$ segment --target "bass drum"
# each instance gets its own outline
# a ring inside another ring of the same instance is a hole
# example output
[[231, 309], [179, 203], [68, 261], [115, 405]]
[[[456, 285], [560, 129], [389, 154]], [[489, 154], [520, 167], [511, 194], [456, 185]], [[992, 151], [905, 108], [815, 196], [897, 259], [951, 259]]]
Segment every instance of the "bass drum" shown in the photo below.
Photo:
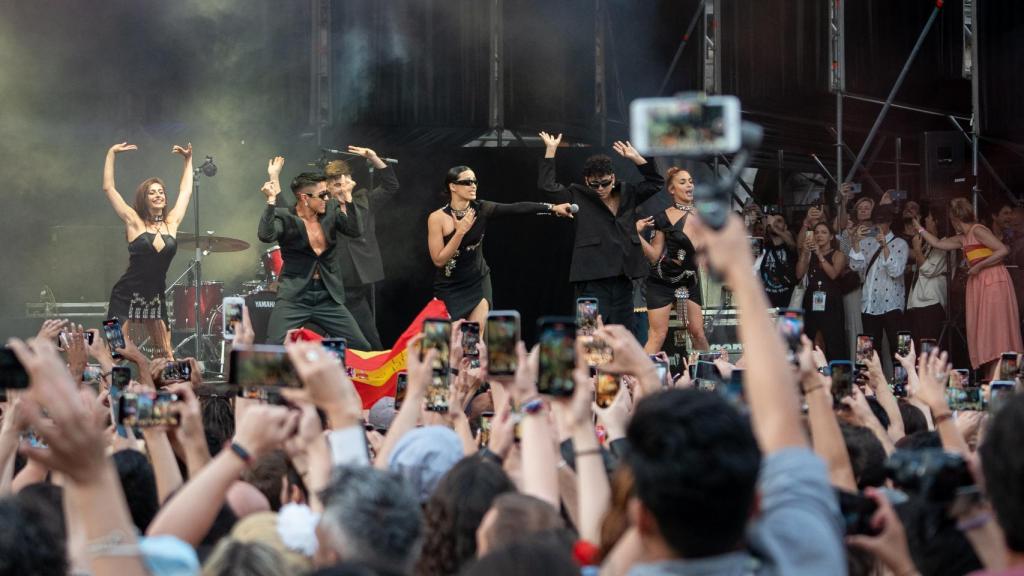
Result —
[[[266, 341], [270, 316], [276, 304], [276, 292], [268, 290], [261, 290], [250, 294], [245, 297], [247, 307], [255, 336], [254, 343], [262, 343]], [[274, 344], [281, 344], [281, 342], [273, 343]]]
[[[172, 289], [171, 308], [170, 312], [172, 329], [177, 332], [193, 332], [196, 326], [195, 309], [195, 287], [191, 285], [175, 285]], [[204, 281], [200, 287], [200, 326], [204, 326], [211, 317], [215, 308], [219, 306], [223, 298], [223, 282], [215, 281]]]

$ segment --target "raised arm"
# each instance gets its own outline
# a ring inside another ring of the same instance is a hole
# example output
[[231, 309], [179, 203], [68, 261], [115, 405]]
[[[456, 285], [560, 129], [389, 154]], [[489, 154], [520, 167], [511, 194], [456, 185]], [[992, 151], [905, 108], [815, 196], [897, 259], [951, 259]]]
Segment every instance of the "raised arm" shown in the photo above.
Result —
[[267, 203], [260, 219], [257, 236], [261, 242], [272, 242], [276, 241], [283, 235], [284, 229], [283, 223], [275, 216], [276, 206], [276, 200], [279, 190], [272, 181], [267, 181], [261, 189], [267, 200]]
[[963, 248], [963, 237], [959, 235], [941, 239], [927, 231], [915, 218], [913, 224], [920, 236], [934, 248], [945, 250], [956, 250]]
[[711, 265], [723, 275], [727, 284], [732, 287], [734, 298], [741, 318], [739, 334], [747, 364], [759, 368], [744, 372], [744, 387], [750, 408], [752, 427], [763, 451], [768, 454], [790, 447], [806, 447], [808, 442], [801, 424], [801, 410], [792, 371], [784, 360], [786, 352], [777, 328], [764, 311], [770, 307], [761, 283], [754, 274], [752, 256], [743, 223], [737, 216], [731, 215], [722, 231], [711, 232], [698, 223], [698, 229], [704, 237], [704, 245]]
[[808, 409], [808, 419], [813, 449], [827, 464], [832, 485], [853, 492], [857, 492], [857, 484], [848, 452], [846, 448], [840, 428], [833, 409], [833, 398], [831, 392], [831, 380], [817, 372], [813, 359], [812, 344], [806, 336], [801, 336], [802, 348], [799, 356], [801, 386]]
[[174, 206], [167, 215], [168, 225], [174, 227], [181, 223], [187, 211], [193, 189], [193, 181], [194, 175], [192, 157], [192, 146], [189, 142], [186, 147], [174, 145], [171, 152], [182, 156], [184, 160], [184, 166], [179, 188], [179, 193]]
[[637, 204], [641, 203], [664, 189], [665, 185], [664, 179], [661, 174], [657, 172], [656, 166], [641, 155], [629, 142], [616, 141], [613, 145], [613, 149], [621, 156], [633, 162], [637, 167], [644, 179], [634, 187], [637, 195]]
[[260, 405], [250, 408], [241, 421], [231, 448], [222, 450], [196, 477], [189, 480], [179, 492], [164, 505], [147, 529], [147, 536], [172, 535], [196, 547], [209, 530], [226, 499], [227, 491], [252, 461], [257, 461], [260, 457], [282, 445], [295, 432], [300, 414], [283, 407]]
[[378, 174], [381, 179], [379, 185], [372, 190], [370, 197], [373, 200], [383, 200], [395, 194], [399, 189], [399, 182], [393, 169], [388, 166], [377, 154], [374, 150], [367, 148], [349, 145], [348, 152], [359, 155], [367, 160], [374, 170], [379, 170]]
[[111, 146], [106, 155], [103, 173], [103, 190], [119, 218], [127, 224], [132, 225], [141, 225], [141, 220], [139, 216], [131, 206], [127, 204], [116, 189], [115, 182], [115, 156], [122, 152], [137, 150], [137, 146], [124, 142]]
[[444, 241], [443, 224], [446, 217], [444, 213], [439, 211], [432, 213], [428, 219], [428, 247], [432, 261], [437, 268], [443, 267], [453, 257], [466, 233], [471, 229], [476, 219], [476, 210], [470, 209], [466, 216], [456, 221], [454, 235], [446, 242]]
[[556, 177], [556, 172], [555, 157], [557, 149], [561, 142], [562, 135], [555, 136], [541, 131], [539, 135], [545, 145], [545, 155], [539, 164], [538, 186], [541, 190], [559, 202], [563, 202], [571, 200], [571, 195], [568, 188], [558, 183]]
[[654, 217], [652, 216], [637, 221], [637, 230], [643, 252], [646, 259], [652, 264], [656, 263], [662, 254], [664, 247], [664, 234], [659, 231], [655, 231], [650, 242], [647, 241], [645, 232], [649, 227], [654, 225]]

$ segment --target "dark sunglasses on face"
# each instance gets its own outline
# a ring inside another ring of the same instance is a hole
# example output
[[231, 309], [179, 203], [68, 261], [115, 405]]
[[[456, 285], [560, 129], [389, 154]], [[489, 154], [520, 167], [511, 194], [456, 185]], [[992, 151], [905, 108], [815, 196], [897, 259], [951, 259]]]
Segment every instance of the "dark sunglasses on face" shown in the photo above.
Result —
[[608, 186], [612, 184], [613, 179], [610, 178], [597, 181], [599, 180], [587, 180], [587, 186], [594, 189], [603, 188]]
[[327, 201], [330, 197], [330, 193], [325, 191], [318, 194], [316, 194], [304, 193], [304, 195], [311, 197], [317, 197], [321, 199], [322, 200]]
[[455, 181], [455, 184], [465, 186], [473, 186], [478, 185], [478, 181], [474, 179], [466, 179], [464, 180], [459, 180]]

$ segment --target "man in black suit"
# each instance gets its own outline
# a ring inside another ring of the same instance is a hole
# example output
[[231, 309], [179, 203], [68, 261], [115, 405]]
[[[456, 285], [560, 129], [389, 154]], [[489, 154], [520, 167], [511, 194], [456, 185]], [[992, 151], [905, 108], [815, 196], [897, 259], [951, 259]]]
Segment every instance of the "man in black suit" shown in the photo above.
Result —
[[399, 185], [395, 172], [370, 149], [361, 147], [349, 146], [348, 151], [363, 157], [378, 173], [381, 183], [371, 191], [365, 188], [354, 191], [356, 183], [352, 178], [348, 164], [342, 160], [336, 160], [327, 164], [325, 171], [327, 178], [327, 189], [340, 205], [353, 205], [363, 232], [358, 238], [339, 237], [339, 245], [336, 251], [345, 291], [345, 305], [352, 314], [373, 350], [378, 350], [383, 348], [375, 322], [375, 300], [374, 283], [381, 281], [385, 278], [380, 250], [377, 239], [374, 211], [379, 208], [381, 202], [386, 201], [397, 193]]
[[369, 345], [352, 315], [345, 307], [345, 295], [335, 252], [340, 235], [355, 237], [361, 234], [358, 216], [349, 203], [342, 211], [326, 189], [326, 177], [317, 173], [301, 173], [291, 183], [291, 189], [297, 199], [294, 208], [282, 208], [275, 205], [280, 186], [277, 180], [284, 161], [279, 157], [271, 161], [268, 171], [271, 177], [261, 190], [268, 200], [259, 224], [258, 237], [262, 242], [278, 242], [284, 264], [279, 280], [276, 304], [269, 320], [268, 343], [281, 344], [289, 330], [311, 322], [321, 327], [332, 337], [345, 337], [350, 348], [368, 351]]
[[644, 258], [636, 228], [636, 206], [664, 188], [664, 181], [653, 164], [644, 158], [627, 142], [615, 142], [613, 148], [618, 154], [636, 164], [644, 179], [638, 183], [617, 182], [610, 157], [596, 154], [586, 160], [583, 171], [584, 185], [574, 183], [564, 187], [556, 181], [555, 156], [562, 137], [540, 132], [546, 147], [545, 157], [541, 160], [539, 172], [539, 187], [560, 201], [578, 204], [579, 210], [574, 219], [575, 237], [570, 276], [577, 297], [594, 297], [598, 299], [600, 313], [607, 324], [621, 324], [632, 330], [634, 324], [633, 305], [633, 279], [645, 277], [650, 269]]

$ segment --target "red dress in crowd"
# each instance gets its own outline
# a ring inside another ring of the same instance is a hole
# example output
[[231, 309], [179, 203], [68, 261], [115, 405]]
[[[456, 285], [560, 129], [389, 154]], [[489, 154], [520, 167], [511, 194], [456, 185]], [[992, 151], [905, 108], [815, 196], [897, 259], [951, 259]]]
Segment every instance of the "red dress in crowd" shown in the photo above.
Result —
[[[969, 353], [972, 367], [976, 369], [986, 363], [998, 359], [1004, 351], [1024, 351], [1018, 319], [1018, 305], [1010, 276], [1005, 266], [1000, 263], [981, 270], [968, 278], [966, 288], [966, 324]], [[975, 223], [965, 233], [963, 250], [970, 268], [993, 254], [992, 250], [976, 239], [974, 232], [979, 225]]]

